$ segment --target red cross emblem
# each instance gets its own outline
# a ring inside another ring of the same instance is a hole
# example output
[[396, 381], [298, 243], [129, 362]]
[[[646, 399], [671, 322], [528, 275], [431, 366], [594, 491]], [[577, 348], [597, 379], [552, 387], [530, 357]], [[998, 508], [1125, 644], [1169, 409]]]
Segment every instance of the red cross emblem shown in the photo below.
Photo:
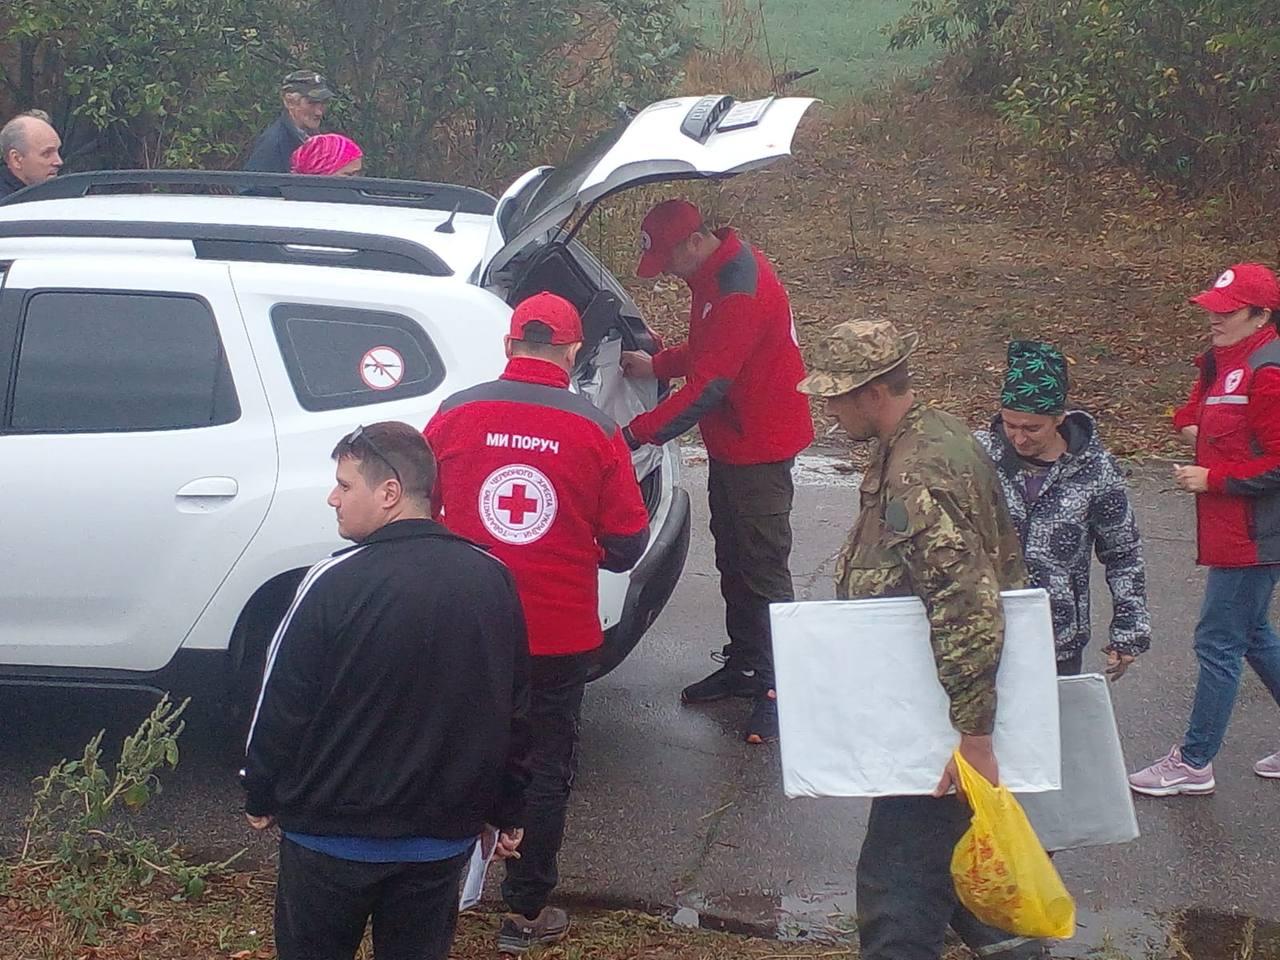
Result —
[[511, 484], [509, 495], [498, 497], [498, 508], [507, 512], [512, 524], [518, 526], [524, 523], [526, 513], [534, 512], [539, 505], [539, 500], [526, 497], [527, 486], [522, 483]]
[[492, 472], [481, 485], [477, 504], [480, 518], [487, 531], [498, 540], [506, 543], [521, 545], [534, 542], [546, 534], [556, 517], [558, 502], [556, 491], [549, 478], [536, 468], [525, 464], [509, 464]]

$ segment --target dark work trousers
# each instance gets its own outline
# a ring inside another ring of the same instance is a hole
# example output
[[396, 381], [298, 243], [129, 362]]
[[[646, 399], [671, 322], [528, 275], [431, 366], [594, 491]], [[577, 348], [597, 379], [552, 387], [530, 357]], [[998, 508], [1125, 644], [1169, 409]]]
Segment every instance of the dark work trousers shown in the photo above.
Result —
[[874, 798], [857, 868], [856, 891], [861, 960], [939, 960], [949, 925], [976, 955], [1004, 960], [1024, 960], [1046, 956], [1042, 942], [1001, 932], [978, 921], [957, 899], [949, 866], [955, 846], [968, 827], [971, 815], [969, 808], [956, 797], [911, 796]]
[[281, 838], [275, 913], [275, 939], [279, 960], [352, 960], [361, 944], [368, 921], [372, 919], [375, 960], [447, 960], [453, 940], [459, 901], [459, 884], [470, 853], [442, 861], [415, 863], [364, 863], [334, 858]]
[[532, 920], [540, 913], [558, 882], [558, 856], [564, 837], [568, 801], [578, 766], [579, 723], [586, 678], [593, 654], [560, 656], [532, 656], [529, 717], [531, 742], [529, 754], [531, 781], [526, 792], [523, 840], [519, 848], [520, 858], [505, 860], [506, 873], [501, 892], [509, 909]]
[[726, 629], [729, 639], [726, 651], [730, 665], [745, 671], [756, 671], [764, 689], [774, 686], [769, 603], [795, 600], [789, 564], [792, 541], [790, 518], [793, 500], [792, 460], [753, 465], [731, 465], [713, 459], [709, 461], [708, 484], [710, 523], [725, 610]]

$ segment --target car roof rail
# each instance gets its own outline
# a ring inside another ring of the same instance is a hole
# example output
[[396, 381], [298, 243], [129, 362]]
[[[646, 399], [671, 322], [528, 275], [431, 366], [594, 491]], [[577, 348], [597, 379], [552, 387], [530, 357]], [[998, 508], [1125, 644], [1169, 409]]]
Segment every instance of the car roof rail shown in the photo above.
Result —
[[304, 175], [237, 171], [165, 170], [111, 170], [61, 175], [15, 192], [0, 201], [0, 205], [40, 200], [75, 198], [101, 192], [133, 194], [150, 192], [157, 187], [180, 187], [224, 190], [236, 195], [263, 196], [303, 201], [409, 207], [448, 211], [457, 208], [460, 212], [488, 216], [495, 212], [497, 201], [488, 193], [473, 187], [424, 181], [361, 177]]
[[420, 243], [404, 238], [336, 230], [253, 225], [95, 220], [46, 220], [0, 221], [0, 238], [72, 237], [77, 238], [191, 240], [197, 259], [207, 259], [330, 266], [376, 270], [439, 277], [452, 276], [453, 270], [435, 253]]

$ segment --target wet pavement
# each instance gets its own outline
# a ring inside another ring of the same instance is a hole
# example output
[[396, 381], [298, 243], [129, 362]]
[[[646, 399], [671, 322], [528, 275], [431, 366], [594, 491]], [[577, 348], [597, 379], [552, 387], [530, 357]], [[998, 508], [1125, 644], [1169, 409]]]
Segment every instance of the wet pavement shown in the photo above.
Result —
[[[854, 867], [870, 803], [860, 800], [783, 798], [776, 750], [739, 742], [747, 706], [737, 701], [693, 709], [679, 706], [678, 689], [715, 666], [707, 656], [723, 642], [715, 570], [705, 524], [705, 467], [692, 455], [685, 478], [695, 503], [695, 534], [685, 578], [668, 608], [630, 660], [589, 689], [584, 715], [583, 771], [576, 789], [573, 835], [563, 866], [565, 890], [595, 901], [694, 907], [706, 923], [776, 930], [788, 936], [837, 935], [851, 927]], [[1252, 762], [1280, 747], [1280, 713], [1256, 677], [1247, 676], [1226, 745], [1215, 766], [1219, 792], [1210, 797], [1138, 801], [1142, 838], [1129, 845], [1062, 853], [1055, 861], [1083, 911], [1078, 950], [1062, 946], [1055, 953], [1068, 957], [1106, 944], [1138, 946], [1168, 937], [1178, 912], [1191, 909], [1188, 928], [1217, 930], [1209, 939], [1226, 942], [1218, 918], [1236, 914], [1280, 922], [1280, 847], [1275, 843], [1280, 784], [1253, 776]], [[1162, 468], [1144, 468], [1134, 480], [1136, 506], [1147, 547], [1149, 589], [1154, 621], [1154, 648], [1112, 691], [1127, 759], [1133, 768], [1163, 755], [1183, 731], [1195, 676], [1190, 634], [1198, 612], [1204, 576], [1194, 565], [1193, 505], [1171, 487]], [[856, 509], [854, 477], [839, 459], [811, 458], [798, 473], [793, 567], [798, 599], [830, 599], [833, 560]], [[1104, 637], [1111, 609], [1100, 567], [1095, 572], [1095, 638]], [[1091, 655], [1100, 669], [1102, 641], [1095, 639]]]
[[[694, 500], [694, 536], [686, 573], [667, 609], [626, 664], [589, 687], [584, 707], [581, 764], [562, 869], [562, 896], [572, 902], [670, 912], [683, 905], [697, 912], [701, 923], [794, 937], [839, 936], [852, 927], [854, 868], [869, 803], [861, 800], [786, 800], [781, 792], [777, 747], [751, 747], [739, 739], [747, 707], [742, 700], [695, 709], [680, 707], [678, 689], [715, 667], [708, 655], [723, 643], [722, 613], [706, 524], [704, 461], [693, 449], [686, 455], [686, 482]], [[1280, 809], [1280, 782], [1260, 780], [1250, 771], [1254, 760], [1280, 747], [1280, 713], [1255, 677], [1247, 676], [1226, 745], [1215, 764], [1218, 792], [1212, 797], [1144, 800], [1136, 804], [1143, 837], [1130, 845], [1063, 853], [1055, 860], [1081, 908], [1081, 937], [1054, 955], [1080, 956], [1109, 945], [1143, 957], [1176, 935], [1193, 957], [1229, 957], [1250, 937], [1256, 957], [1280, 936], [1280, 853], [1275, 826]], [[1165, 479], [1165, 469], [1143, 468], [1134, 480], [1139, 518], [1146, 542], [1156, 646], [1112, 691], [1130, 767], [1156, 759], [1180, 736], [1189, 708], [1195, 669], [1190, 638], [1204, 579], [1193, 563], [1193, 505]], [[105, 725], [111, 743], [133, 728], [151, 705], [145, 694], [0, 688], [0, 841], [7, 849], [19, 842], [32, 779]], [[195, 710], [182, 742], [184, 759], [147, 815], [148, 827], [202, 855], [221, 857], [248, 845], [250, 862], [270, 860], [272, 843], [243, 828], [234, 776], [240, 747], [208, 711]], [[832, 562], [856, 509], [856, 479], [839, 459], [815, 453], [798, 470], [793, 567], [798, 598], [830, 598]], [[1099, 664], [1109, 609], [1105, 584], [1096, 570], [1094, 663]]]

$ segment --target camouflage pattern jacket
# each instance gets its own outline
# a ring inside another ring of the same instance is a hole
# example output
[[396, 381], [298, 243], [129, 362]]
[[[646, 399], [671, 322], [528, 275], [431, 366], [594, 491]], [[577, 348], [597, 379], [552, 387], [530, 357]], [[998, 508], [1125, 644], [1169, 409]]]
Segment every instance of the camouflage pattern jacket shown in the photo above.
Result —
[[837, 596], [844, 599], [917, 595], [923, 602], [931, 624], [931, 640], [939, 679], [949, 698], [951, 723], [961, 733], [984, 735], [993, 730], [996, 706], [995, 680], [1003, 645], [1003, 618], [999, 591], [1026, 586], [1026, 572], [1016, 531], [1009, 518], [994, 467], [965, 424], [952, 415], [914, 404], [874, 461], [861, 485], [861, 513], [839, 557], [836, 575]]
[[1036, 499], [1027, 498], [1028, 467], [1008, 441], [998, 416], [989, 429], [975, 435], [996, 463], [1007, 504], [1021, 539], [1032, 585], [1049, 592], [1058, 659], [1065, 661], [1081, 651], [1090, 641], [1090, 566], [1094, 552], [1103, 565], [1114, 602], [1108, 650], [1138, 656], [1150, 647], [1151, 622], [1147, 606], [1145, 571], [1141, 542], [1125, 479], [1113, 458], [1102, 448], [1092, 416], [1075, 410], [1067, 415], [1062, 428], [1069, 448], [1049, 470]]

